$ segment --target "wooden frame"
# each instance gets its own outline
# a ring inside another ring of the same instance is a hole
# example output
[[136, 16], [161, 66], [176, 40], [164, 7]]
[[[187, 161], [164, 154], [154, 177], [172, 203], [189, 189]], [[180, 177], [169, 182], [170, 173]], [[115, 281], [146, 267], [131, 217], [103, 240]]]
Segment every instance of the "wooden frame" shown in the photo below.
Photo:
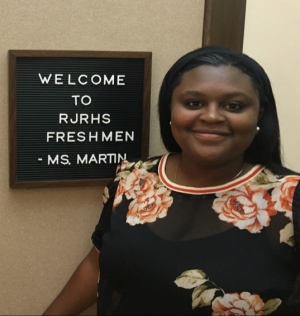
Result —
[[245, 20], [246, 0], [205, 0], [204, 19], [203, 29], [202, 46], [221, 46], [229, 48], [238, 52], [242, 52], [243, 46], [244, 28]]
[[82, 59], [87, 58], [93, 59], [106, 58], [143, 59], [144, 63], [143, 78], [144, 76], [143, 89], [143, 101], [142, 109], [143, 113], [142, 138], [142, 151], [140, 154], [141, 157], [147, 157], [149, 153], [149, 135], [150, 113], [151, 67], [152, 52], [130, 52], [86, 51], [67, 51], [45, 50], [10, 50], [9, 53], [9, 149], [10, 179], [10, 188], [23, 188], [46, 187], [73, 186], [84, 186], [105, 185], [110, 179], [107, 178], [101, 179], [56, 180], [52, 181], [18, 181], [17, 156], [17, 100], [16, 96], [17, 86], [16, 74], [17, 70], [17, 62], [18, 58], [26, 57], [31, 58], [51, 58], [55, 57], [78, 58]]

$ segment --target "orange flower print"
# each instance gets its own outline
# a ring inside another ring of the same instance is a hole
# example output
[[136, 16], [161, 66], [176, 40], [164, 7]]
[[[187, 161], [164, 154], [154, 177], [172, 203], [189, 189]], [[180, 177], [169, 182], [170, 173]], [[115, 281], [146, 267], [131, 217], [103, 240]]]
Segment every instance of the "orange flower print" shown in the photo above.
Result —
[[116, 207], [122, 202], [122, 197], [125, 193], [127, 199], [133, 199], [140, 195], [150, 196], [154, 194], [154, 186], [158, 181], [158, 176], [153, 173], [149, 173], [144, 169], [134, 169], [125, 179], [121, 179], [118, 186], [114, 201], [114, 207]]
[[166, 217], [168, 209], [173, 202], [173, 198], [169, 196], [172, 192], [164, 187], [156, 173], [152, 173], [147, 171], [157, 164], [158, 160], [149, 161], [144, 162], [140, 161], [136, 163], [131, 163], [127, 161], [123, 161], [118, 167], [117, 176], [115, 181], [119, 181], [113, 204], [114, 208], [115, 208], [122, 202], [124, 194], [127, 200], [132, 200], [128, 207], [127, 219], [126, 222], [131, 225], [142, 224], [148, 222], [152, 222], [159, 218]]
[[274, 207], [275, 202], [273, 202], [267, 190], [260, 188], [254, 189], [247, 185], [235, 189], [229, 192], [227, 192], [216, 194], [218, 198], [215, 199], [212, 207], [216, 213], [218, 213], [221, 220], [231, 223], [240, 229], [246, 229], [251, 233], [259, 233], [263, 227], [269, 226], [270, 221], [270, 217], [276, 215], [276, 211]]
[[120, 180], [118, 185], [114, 200], [113, 207], [115, 208], [122, 202], [122, 198], [125, 191], [124, 192], [124, 187], [126, 180], [122, 179], [123, 180]]
[[285, 178], [284, 177], [283, 182], [282, 182], [277, 185], [272, 192], [272, 199], [275, 203], [275, 209], [280, 212], [285, 212], [285, 216], [289, 218], [292, 222], [292, 203], [295, 190], [296, 186], [297, 185], [300, 178], [300, 177], [294, 176], [290, 176]]
[[128, 199], [134, 199], [139, 196], [143, 195], [148, 197], [154, 194], [154, 188], [155, 184], [159, 181], [159, 176], [154, 173], [150, 173], [145, 170], [145, 169], [133, 169], [133, 171], [127, 176], [125, 185], [124, 186], [124, 191], [127, 198]]
[[[192, 309], [211, 306], [212, 310], [212, 315], [270, 315], [280, 306], [282, 302], [280, 298], [270, 299], [265, 302], [256, 294], [251, 294], [248, 292], [242, 292], [241, 294], [235, 293], [225, 293], [224, 290], [217, 286], [214, 282], [210, 281], [208, 277], [203, 270], [198, 269], [186, 270], [174, 281], [177, 286], [186, 289], [194, 288], [192, 295]], [[224, 294], [215, 297], [216, 292], [221, 292]]]
[[216, 297], [212, 303], [212, 308], [213, 310], [212, 315], [264, 315], [262, 310], [264, 306], [264, 302], [262, 300], [259, 295], [254, 294], [252, 295], [248, 292], [243, 292], [240, 294], [236, 293], [232, 293], [226, 294], [222, 297]]
[[171, 191], [164, 187], [162, 187], [156, 190], [147, 190], [146, 194], [141, 194], [129, 204], [129, 210], [127, 214], [126, 222], [133, 226], [137, 224], [141, 224], [153, 222], [158, 218], [162, 218], [166, 216], [169, 208], [173, 202], [173, 198], [169, 196]]

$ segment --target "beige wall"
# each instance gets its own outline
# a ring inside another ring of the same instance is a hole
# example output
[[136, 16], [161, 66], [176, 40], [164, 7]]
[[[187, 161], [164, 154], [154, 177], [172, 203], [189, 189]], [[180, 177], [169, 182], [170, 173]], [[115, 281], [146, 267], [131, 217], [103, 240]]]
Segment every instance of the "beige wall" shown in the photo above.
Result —
[[[90, 236], [100, 214], [102, 187], [97, 187], [9, 190], [8, 139], [8, 61], [7, 50], [12, 49], [102, 50], [153, 51], [151, 130], [150, 154], [158, 154], [164, 151], [159, 139], [155, 105], [157, 101], [158, 88], [163, 75], [172, 63], [185, 52], [201, 46], [204, 0], [137, 0], [0, 0], [0, 121], [0, 280], [0, 314], [13, 315], [40, 314], [59, 291], [79, 262], [91, 247]], [[86, 313], [94, 313], [94, 307]]]
[[299, 122], [300, 114], [300, 65], [299, 61], [300, 51], [300, 1], [296, 0], [250, 0], [247, 1], [244, 43], [244, 52], [258, 61], [266, 71], [270, 78], [277, 103], [279, 117], [281, 130], [281, 137], [283, 145], [285, 164], [289, 167], [294, 169], [300, 172], [300, 148], [299, 144], [300, 126]]

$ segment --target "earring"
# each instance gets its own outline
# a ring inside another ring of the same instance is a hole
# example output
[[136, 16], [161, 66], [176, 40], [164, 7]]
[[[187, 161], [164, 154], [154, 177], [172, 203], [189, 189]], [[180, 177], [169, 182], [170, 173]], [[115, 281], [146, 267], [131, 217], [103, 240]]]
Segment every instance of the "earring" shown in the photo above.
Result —
[[171, 120], [170, 122], [170, 126], [172, 124]]
[[260, 127], [258, 125], [256, 128], [257, 134], [260, 130]]

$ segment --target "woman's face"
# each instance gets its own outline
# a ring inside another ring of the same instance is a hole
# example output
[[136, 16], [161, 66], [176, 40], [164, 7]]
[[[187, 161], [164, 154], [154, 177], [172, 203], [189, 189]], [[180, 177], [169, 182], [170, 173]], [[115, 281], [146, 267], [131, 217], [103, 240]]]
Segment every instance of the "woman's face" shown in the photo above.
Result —
[[257, 125], [260, 114], [258, 94], [254, 87], [250, 77], [235, 67], [222, 65], [217, 67], [204, 65], [188, 71], [183, 74], [181, 82], [173, 91], [171, 103], [171, 127], [173, 135], [178, 144], [182, 150], [182, 154], [199, 163], [210, 165], [227, 162], [233, 159], [241, 159], [245, 152], [252, 142], [257, 132]]

